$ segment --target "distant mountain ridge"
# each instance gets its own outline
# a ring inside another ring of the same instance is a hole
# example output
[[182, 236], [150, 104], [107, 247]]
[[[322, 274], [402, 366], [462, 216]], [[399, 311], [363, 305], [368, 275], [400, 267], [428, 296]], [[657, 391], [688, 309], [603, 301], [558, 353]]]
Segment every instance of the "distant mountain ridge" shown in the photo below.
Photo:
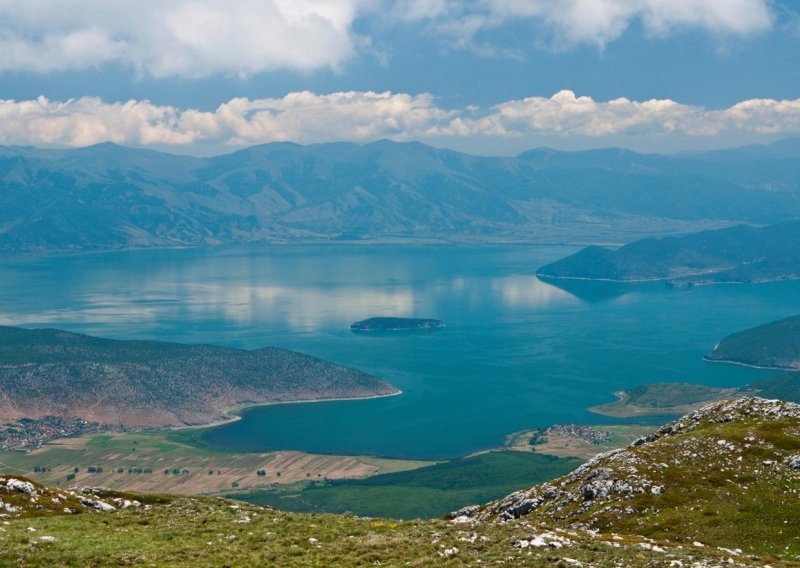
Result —
[[154, 341], [126, 341], [105, 339], [53, 329], [26, 329], [0, 326], [0, 420], [24, 418], [37, 419], [47, 416], [79, 418], [114, 426], [141, 428], [207, 424], [226, 418], [225, 410], [235, 406], [279, 402], [344, 398], [357, 398], [397, 394], [398, 390], [379, 378], [320, 359], [292, 351], [270, 347], [251, 351], [204, 345], [186, 345]]
[[363, 145], [340, 143], [305, 145], [277, 143], [251, 147], [223, 156], [199, 158], [105, 144], [73, 150], [0, 147], [0, 252], [53, 252], [264, 241], [347, 241], [413, 239], [467, 242], [620, 242], [655, 233], [681, 232], [742, 222], [764, 224], [800, 217], [800, 147], [791, 141], [766, 146], [678, 156], [643, 155], [617, 149], [569, 153], [539, 148], [514, 158], [474, 156], [418, 144], [381, 141]]
[[800, 221], [792, 221], [759, 228], [743, 225], [717, 230], [694, 233], [681, 237], [650, 238], [637, 241], [615, 250], [597, 246], [587, 247], [570, 256], [540, 268], [536, 275], [549, 278], [572, 278], [619, 281], [671, 280], [675, 285], [746, 282], [758, 282], [800, 278]]

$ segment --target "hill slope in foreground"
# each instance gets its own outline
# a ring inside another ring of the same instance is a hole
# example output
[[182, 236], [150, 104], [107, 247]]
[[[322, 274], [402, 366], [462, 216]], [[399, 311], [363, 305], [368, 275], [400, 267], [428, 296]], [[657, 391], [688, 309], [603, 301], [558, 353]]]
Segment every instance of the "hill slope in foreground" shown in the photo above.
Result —
[[681, 237], [651, 238], [639, 240], [615, 250], [597, 246], [587, 247], [570, 256], [540, 268], [536, 275], [548, 278], [574, 278], [617, 281], [671, 280], [677, 285], [748, 282], [758, 282], [800, 278], [800, 220], [759, 228], [741, 225], [724, 229], [698, 232]]
[[31, 330], [0, 326], [0, 419], [11, 420], [21, 418], [38, 419], [47, 416], [61, 416], [126, 427], [158, 427], [207, 424], [225, 417], [225, 410], [235, 406], [292, 401], [378, 396], [396, 394], [398, 390], [381, 379], [313, 357], [292, 351], [270, 347], [250, 351], [205, 345], [188, 345], [151, 341], [121, 341], [104, 339], [52, 329]]
[[706, 356], [706, 360], [736, 363], [759, 367], [771, 368], [787, 370], [800, 370], [800, 315], [768, 323], [727, 336], [715, 347], [714, 351]]
[[800, 497], [800, 405], [757, 398], [743, 398], [709, 405], [663, 427], [625, 449], [600, 454], [570, 474], [553, 482], [518, 492], [485, 506], [462, 510], [456, 516], [484, 521], [520, 519], [567, 528], [640, 535], [690, 546], [697, 542], [759, 554], [791, 552], [792, 558], [800, 553]]
[[[711, 405], [664, 427], [626, 449], [603, 454], [558, 480], [513, 494], [500, 501], [459, 511], [450, 520], [398, 522], [345, 516], [293, 514], [219, 499], [129, 495], [87, 490], [51, 491], [33, 483], [26, 493], [24, 479], [0, 476], [0, 498], [13, 507], [0, 531], [0, 564], [34, 566], [107, 566], [127, 564], [185, 566], [367, 566], [491, 565], [558, 566], [792, 566], [800, 550], [800, 498], [800, 405], [749, 398]], [[80, 500], [72, 514], [54, 510], [52, 498]]]

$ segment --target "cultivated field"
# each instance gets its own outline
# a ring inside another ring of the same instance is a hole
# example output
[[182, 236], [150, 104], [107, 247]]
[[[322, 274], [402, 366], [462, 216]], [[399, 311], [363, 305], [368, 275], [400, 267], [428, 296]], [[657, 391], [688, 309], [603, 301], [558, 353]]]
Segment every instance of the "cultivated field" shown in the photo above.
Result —
[[259, 487], [289, 484], [311, 480], [361, 478], [377, 474], [409, 470], [428, 465], [433, 462], [394, 460], [366, 457], [316, 455], [290, 451], [262, 453], [237, 453], [208, 448], [199, 448], [176, 440], [176, 433], [168, 432], [107, 434], [56, 440], [30, 452], [0, 452], [0, 472], [25, 475], [49, 485], [63, 486], [75, 484], [106, 487], [117, 490], [187, 494], [221, 494]]

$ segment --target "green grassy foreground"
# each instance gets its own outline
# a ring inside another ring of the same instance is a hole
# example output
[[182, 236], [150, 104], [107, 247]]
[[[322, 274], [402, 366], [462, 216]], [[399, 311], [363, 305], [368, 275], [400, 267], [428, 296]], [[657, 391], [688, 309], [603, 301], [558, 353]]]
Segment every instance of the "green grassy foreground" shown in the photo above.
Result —
[[[91, 513], [69, 516], [25, 518], [8, 522], [0, 533], [0, 566], [38, 567], [89, 566], [98, 568], [123, 566], [222, 567], [282, 566], [290, 567], [351, 566], [472, 566], [491, 565], [569, 567], [577, 562], [598, 567], [668, 566], [675, 559], [687, 566], [714, 566], [726, 561], [730, 555], [712, 548], [678, 548], [663, 542], [655, 545], [641, 537], [596, 535], [582, 531], [557, 531], [522, 521], [502, 524], [463, 525], [445, 521], [395, 522], [377, 519], [358, 519], [348, 516], [292, 514], [210, 498], [176, 498], [143, 510], [128, 510], [105, 514]], [[746, 558], [735, 561], [737, 566], [784, 565], [773, 558]], [[562, 547], [523, 548], [521, 544], [539, 536]]]

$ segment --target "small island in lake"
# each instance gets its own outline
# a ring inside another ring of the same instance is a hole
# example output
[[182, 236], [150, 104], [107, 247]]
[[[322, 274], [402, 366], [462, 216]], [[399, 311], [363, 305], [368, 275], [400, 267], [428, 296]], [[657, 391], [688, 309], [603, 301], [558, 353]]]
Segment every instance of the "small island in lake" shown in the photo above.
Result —
[[441, 328], [445, 326], [443, 321], [435, 319], [412, 318], [390, 317], [374, 317], [353, 323], [349, 328], [354, 331], [403, 331]]

